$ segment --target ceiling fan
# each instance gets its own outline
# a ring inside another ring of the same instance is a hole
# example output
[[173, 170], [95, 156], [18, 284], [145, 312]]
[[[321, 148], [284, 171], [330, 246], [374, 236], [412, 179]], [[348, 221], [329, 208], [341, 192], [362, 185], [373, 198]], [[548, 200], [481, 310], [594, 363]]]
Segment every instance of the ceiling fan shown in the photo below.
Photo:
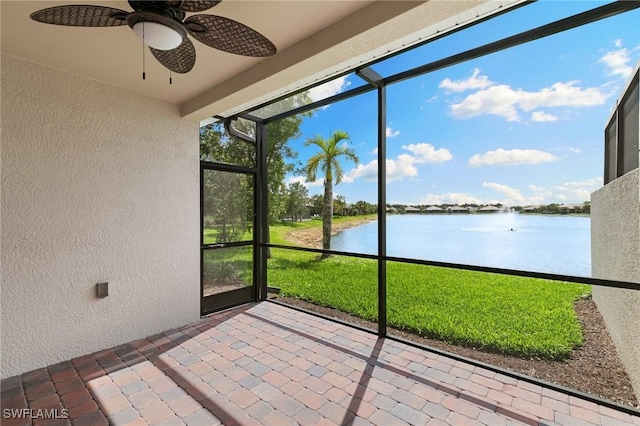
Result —
[[107, 27], [128, 25], [143, 42], [148, 45], [153, 55], [163, 66], [176, 73], [188, 73], [195, 64], [196, 54], [194, 46], [187, 34], [206, 45], [223, 51], [239, 55], [257, 57], [267, 57], [275, 54], [277, 50], [271, 41], [255, 30], [237, 21], [216, 15], [200, 14], [186, 18], [186, 12], [202, 12], [215, 6], [222, 0], [146, 0], [138, 1], [128, 0], [129, 5], [133, 8], [133, 12], [104, 6], [84, 5], [66, 5], [47, 8], [35, 12], [29, 16], [35, 21], [55, 25], [89, 27]]

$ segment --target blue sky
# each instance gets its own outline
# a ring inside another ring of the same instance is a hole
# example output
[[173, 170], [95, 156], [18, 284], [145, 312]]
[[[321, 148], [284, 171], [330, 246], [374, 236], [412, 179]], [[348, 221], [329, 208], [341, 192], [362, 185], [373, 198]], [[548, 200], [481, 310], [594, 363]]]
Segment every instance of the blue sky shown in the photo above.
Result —
[[[553, 202], [569, 204], [588, 201], [590, 193], [602, 186], [603, 166], [604, 128], [612, 110], [640, 56], [640, 11], [634, 11], [389, 86], [387, 90], [387, 201], [392, 204], [495, 203], [514, 205], [546, 204]], [[303, 146], [304, 141], [317, 134], [327, 137], [335, 130], [346, 130], [359, 157], [359, 164], [344, 163], [345, 180], [333, 190], [351, 203], [361, 200], [375, 203], [377, 199], [376, 94], [372, 92], [318, 110], [301, 124], [302, 137], [291, 142], [303, 163], [316, 151]], [[464, 31], [373, 66], [381, 75], [390, 75], [603, 4], [595, 1], [542, 1], [481, 24], [472, 30]], [[311, 90], [312, 99], [320, 99], [363, 84], [358, 77], [350, 75]], [[288, 181], [304, 181], [311, 195], [322, 193], [321, 181], [309, 183], [299, 176], [289, 176]]]

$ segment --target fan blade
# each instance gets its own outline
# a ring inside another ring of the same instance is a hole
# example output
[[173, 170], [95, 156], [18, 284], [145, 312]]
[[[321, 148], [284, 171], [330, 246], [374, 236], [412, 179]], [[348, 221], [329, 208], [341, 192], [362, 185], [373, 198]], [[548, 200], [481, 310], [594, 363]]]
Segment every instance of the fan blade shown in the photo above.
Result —
[[227, 52], [243, 56], [264, 57], [270, 56], [275, 54], [277, 50], [274, 44], [268, 39], [260, 33], [245, 25], [234, 20], [219, 16], [201, 14], [189, 17], [184, 22], [189, 33], [197, 40], [211, 47]]
[[178, 0], [170, 1], [168, 2], [171, 7], [187, 12], [200, 12], [211, 8], [215, 6], [223, 0], [184, 0], [182, 1]]
[[87, 5], [66, 5], [62, 6], [53, 7], [37, 11], [30, 15], [31, 19], [39, 22], [57, 25], [70, 26], [93, 27], [106, 27], [127, 25], [126, 21], [127, 11], [108, 7]]
[[150, 48], [153, 55], [163, 66], [174, 72], [183, 74], [188, 72], [195, 66], [196, 54], [195, 49], [193, 44], [186, 36], [181, 45], [174, 49], [170, 50], [161, 50]]

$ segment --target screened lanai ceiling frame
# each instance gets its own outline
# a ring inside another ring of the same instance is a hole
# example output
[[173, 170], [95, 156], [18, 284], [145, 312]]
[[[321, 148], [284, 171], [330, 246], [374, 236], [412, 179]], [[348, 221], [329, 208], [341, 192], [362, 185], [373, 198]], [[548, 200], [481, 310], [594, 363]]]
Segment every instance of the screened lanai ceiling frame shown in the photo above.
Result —
[[[401, 72], [386, 76], [382, 76], [374, 70], [376, 65], [409, 51], [425, 46], [438, 40], [482, 23], [525, 6], [533, 4], [536, 0], [531, 0], [520, 4], [487, 17], [462, 25], [417, 44], [332, 76], [299, 90], [276, 98], [231, 117], [216, 116], [216, 120], [224, 120], [230, 118], [241, 117], [257, 122], [268, 123], [306, 112], [355, 96], [374, 90], [379, 86], [386, 86], [490, 54], [562, 32], [633, 10], [640, 7], [639, 2], [620, 0], [525, 31], [484, 45]], [[327, 98], [299, 106], [293, 109], [267, 114], [262, 114], [261, 110], [276, 105], [281, 101], [350, 74], [356, 75], [362, 79], [362, 85]], [[361, 74], [369, 68], [378, 75], [379, 81], [374, 83]]]
[[[269, 248], [276, 248], [378, 260], [378, 337], [387, 338], [386, 261], [399, 262], [552, 280], [640, 291], [640, 283], [490, 267], [393, 257], [387, 256], [386, 247], [386, 89], [389, 85], [549, 36], [640, 8], [640, 2], [630, 1], [616, 1], [475, 48], [404, 71], [384, 77], [373, 68], [386, 58], [355, 68], [288, 95], [280, 97], [232, 117], [214, 117], [219, 121], [225, 121], [228, 129], [234, 127], [228, 123], [240, 117], [256, 123], [255, 139], [258, 162], [259, 186], [256, 191], [260, 194], [257, 240], [259, 246], [258, 271], [258, 300], [267, 300], [267, 280], [266, 253]], [[274, 244], [267, 242], [268, 222], [266, 205], [267, 183], [266, 154], [266, 128], [268, 124], [376, 90], [378, 113], [377, 123], [378, 145], [378, 221], [378, 251], [376, 255]], [[276, 111], [269, 115], [259, 112], [266, 107], [272, 106], [278, 102], [342, 76], [354, 74], [363, 80], [363, 85], [329, 97], [285, 111]], [[429, 350], [510, 376], [603, 404], [638, 416], [640, 411], [578, 391], [453, 354], [429, 348]], [[494, 16], [460, 27], [458, 31], [495, 17]], [[370, 330], [331, 318], [329, 319], [371, 332]], [[425, 45], [434, 41], [432, 39], [404, 51]], [[418, 344], [406, 341], [412, 345], [422, 347]], [[450, 32], [437, 38], [449, 36]], [[389, 338], [400, 340], [396, 337]]]

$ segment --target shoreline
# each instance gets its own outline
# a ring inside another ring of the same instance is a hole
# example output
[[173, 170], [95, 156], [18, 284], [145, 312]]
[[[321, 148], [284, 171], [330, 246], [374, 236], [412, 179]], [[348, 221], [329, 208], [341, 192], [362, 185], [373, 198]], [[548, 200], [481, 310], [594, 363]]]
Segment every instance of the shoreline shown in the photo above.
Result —
[[[284, 235], [284, 239], [295, 246], [322, 249], [322, 221], [317, 219], [317, 226], [308, 228], [290, 231]], [[379, 219], [376, 217], [369, 217], [365, 218], [353, 217], [348, 219], [332, 223], [332, 236], [333, 236], [345, 230], [350, 229]], [[526, 213], [519, 213], [520, 215], [527, 216], [564, 217], [585, 217], [590, 218], [589, 214], [580, 213], [562, 214]], [[430, 216], [441, 215], [460, 216], [460, 214], [437, 213], [435, 214], [416, 214], [416, 216]], [[484, 216], [492, 216], [492, 214], [485, 214]]]
[[[285, 239], [295, 246], [299, 246], [311, 248], [322, 249], [322, 222], [320, 219], [317, 226], [309, 228], [297, 230], [285, 234]], [[343, 221], [332, 224], [332, 236], [337, 234], [342, 231], [362, 225], [377, 220], [377, 218], [358, 218], [351, 220]]]

